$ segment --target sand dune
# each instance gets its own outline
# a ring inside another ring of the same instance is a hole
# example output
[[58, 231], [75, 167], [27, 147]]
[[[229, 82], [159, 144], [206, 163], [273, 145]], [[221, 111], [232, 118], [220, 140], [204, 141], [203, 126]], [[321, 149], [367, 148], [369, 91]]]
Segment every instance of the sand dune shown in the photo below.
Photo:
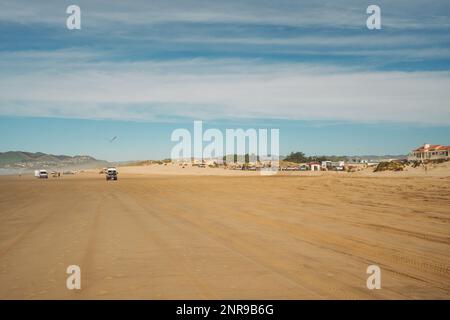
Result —
[[[259, 176], [261, 172], [236, 170], [232, 170], [221, 168], [211, 168], [207, 167], [203, 168], [188, 166], [184, 167], [174, 164], [170, 164], [160, 165], [156, 164], [139, 166], [124, 166], [119, 168], [119, 171], [126, 174], [145, 175], [185, 175], [208, 176]], [[426, 171], [423, 166], [415, 167], [409, 166], [405, 167], [404, 171], [396, 172], [391, 171], [377, 172], [373, 172], [375, 167], [369, 167], [353, 173], [332, 171], [324, 172], [302, 171], [287, 171], [279, 172], [278, 175], [309, 176], [321, 176], [326, 175], [349, 176], [362, 176], [385, 177], [402, 177], [415, 176], [422, 177], [426, 176], [443, 177], [450, 177], [450, 161], [439, 164], [428, 164]], [[98, 170], [91, 170], [91, 172], [98, 172]]]
[[[450, 298], [450, 179], [448, 175], [434, 176], [378, 175], [350, 174], [251, 176], [218, 176], [167, 174], [144, 175], [133, 169], [121, 168], [118, 182], [106, 182], [102, 175], [88, 173], [46, 181], [23, 177], [0, 177], [0, 298], [48, 299], [108, 299], [113, 298], [172, 299], [283, 299], [383, 299]], [[73, 264], [80, 265], [82, 274], [82, 290], [69, 291], [66, 287], [66, 267]], [[382, 269], [382, 290], [368, 290], [366, 286], [366, 267], [373, 263]]]

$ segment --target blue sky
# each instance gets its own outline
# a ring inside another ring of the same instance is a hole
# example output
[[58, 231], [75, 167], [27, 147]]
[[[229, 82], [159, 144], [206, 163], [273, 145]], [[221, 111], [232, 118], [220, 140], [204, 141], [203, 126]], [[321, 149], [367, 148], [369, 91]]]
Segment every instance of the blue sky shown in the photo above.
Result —
[[[167, 157], [173, 144], [170, 140], [171, 129], [182, 127], [191, 128], [193, 120], [203, 120], [207, 126], [222, 128], [276, 127], [280, 129], [281, 154], [298, 149], [310, 154], [401, 154], [424, 142], [449, 144], [450, 128], [450, 3], [441, 1], [338, 1], [194, 1], [190, 0], [142, 1], [45, 1], [36, 2], [3, 0], [0, 16], [0, 151], [13, 150], [39, 151], [63, 154], [89, 154], [107, 160], [145, 159]], [[366, 28], [366, 9], [369, 4], [379, 4], [382, 15], [382, 30], [371, 31]], [[82, 14], [82, 30], [66, 30], [66, 7], [71, 4], [80, 5]], [[115, 135], [119, 136], [114, 149], [105, 140]]]
[[[169, 142], [172, 131], [178, 128], [185, 128], [193, 132], [193, 123], [185, 121], [173, 122], [137, 122], [113, 120], [93, 120], [42, 118], [0, 117], [0, 134], [2, 138], [0, 146], [2, 150], [17, 150], [18, 140], [21, 150], [36, 152], [44, 150], [53, 154], [88, 154], [104, 160], [119, 161], [146, 159], [160, 159], [169, 158], [171, 149], [174, 143]], [[253, 119], [252, 121], [221, 120], [204, 123], [204, 129], [217, 128], [225, 132], [225, 128], [280, 128], [281, 154], [285, 155], [294, 150], [302, 150], [308, 154], [317, 155], [377, 155], [388, 154], [393, 155], [404, 154], [418, 144], [428, 141], [443, 144], [447, 143], [450, 132], [449, 126], [411, 126], [406, 124], [337, 122]], [[109, 142], [116, 135], [116, 140]]]

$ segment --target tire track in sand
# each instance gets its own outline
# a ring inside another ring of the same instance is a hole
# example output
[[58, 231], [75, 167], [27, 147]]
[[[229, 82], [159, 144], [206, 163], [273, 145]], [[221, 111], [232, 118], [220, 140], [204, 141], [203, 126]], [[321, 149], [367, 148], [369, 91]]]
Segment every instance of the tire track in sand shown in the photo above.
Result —
[[[217, 244], [224, 249], [242, 258], [252, 264], [256, 265], [260, 268], [269, 272], [299, 288], [304, 292], [308, 293], [309, 297], [314, 297], [320, 299], [325, 297], [317, 292], [310, 290], [297, 280], [281, 272], [277, 269], [245, 253], [245, 251], [239, 250], [226, 244], [226, 235], [218, 236], [222, 233], [218, 229], [214, 234], [209, 230], [204, 229], [203, 227], [187, 219], [181, 215], [173, 213], [170, 209], [175, 204], [166, 202], [166, 206], [159, 206], [159, 208], [164, 210], [155, 210], [155, 203], [152, 201], [152, 206], [146, 205], [139, 205], [142, 209], [156, 217], [168, 227], [174, 231], [176, 230], [182, 233], [187, 233], [199, 235]], [[142, 189], [138, 189], [135, 185], [130, 193], [134, 196], [140, 194], [141, 198], [139, 199], [146, 199], [144, 195], [142, 195]], [[174, 219], [186, 224], [189, 225], [190, 229], [184, 228], [174, 223]], [[138, 198], [134, 197], [133, 201], [137, 204]], [[170, 217], [165, 215], [170, 212]], [[179, 205], [174, 207], [180, 209]]]
[[[183, 274], [185, 274], [193, 285], [199, 295], [204, 299], [219, 299], [213, 291], [209, 290], [208, 286], [197, 277], [191, 270], [194, 269], [191, 263], [183, 256], [182, 251], [178, 253], [176, 248], [170, 244], [160, 236], [157, 235], [146, 227], [146, 223], [136, 212], [146, 211], [144, 207], [140, 206], [136, 201], [131, 198], [127, 197], [128, 194], [122, 191], [120, 197], [114, 194], [112, 196], [115, 202], [121, 206], [126, 213], [126, 215], [132, 219], [137, 228], [141, 230], [144, 236], [159, 247], [164, 253], [177, 267], [181, 267]], [[155, 215], [148, 215], [154, 220], [156, 224], [162, 224], [166, 226], [161, 219], [156, 219]]]

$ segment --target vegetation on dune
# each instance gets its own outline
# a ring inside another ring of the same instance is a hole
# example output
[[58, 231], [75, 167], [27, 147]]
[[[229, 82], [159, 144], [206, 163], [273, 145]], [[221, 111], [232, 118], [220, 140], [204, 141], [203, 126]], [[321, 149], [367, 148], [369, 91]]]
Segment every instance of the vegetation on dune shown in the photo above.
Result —
[[316, 161], [320, 162], [323, 161], [330, 161], [335, 162], [340, 161], [347, 160], [347, 157], [343, 156], [307, 156], [302, 152], [291, 152], [289, 155], [284, 158], [284, 161], [296, 163], [304, 163]]
[[374, 170], [374, 172], [389, 171], [403, 171], [404, 168], [406, 164], [402, 162], [390, 161], [392, 162], [380, 162]]

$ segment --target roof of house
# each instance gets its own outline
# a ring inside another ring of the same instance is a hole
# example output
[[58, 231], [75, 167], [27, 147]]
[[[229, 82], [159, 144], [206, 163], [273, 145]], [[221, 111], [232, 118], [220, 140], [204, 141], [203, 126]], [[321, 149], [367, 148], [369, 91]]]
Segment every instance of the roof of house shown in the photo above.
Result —
[[429, 145], [428, 149], [427, 147], [426, 149], [426, 145], [424, 145], [418, 148], [413, 150], [413, 151], [418, 152], [431, 151], [435, 151], [450, 150], [450, 146], [436, 145]]

